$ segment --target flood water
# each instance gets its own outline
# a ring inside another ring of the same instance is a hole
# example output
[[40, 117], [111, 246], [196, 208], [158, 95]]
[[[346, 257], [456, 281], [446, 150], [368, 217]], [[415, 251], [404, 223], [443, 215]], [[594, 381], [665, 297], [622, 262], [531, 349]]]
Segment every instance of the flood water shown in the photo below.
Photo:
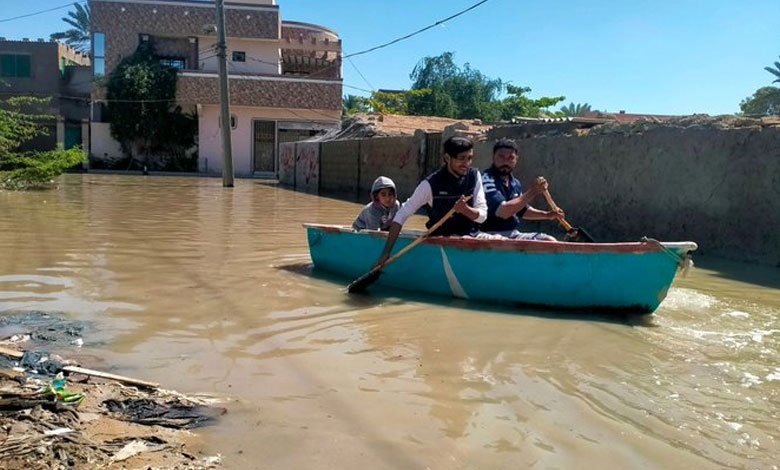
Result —
[[33, 310], [63, 313], [92, 325], [80, 354], [84, 365], [158, 382], [185, 393], [206, 392], [225, 398], [229, 412], [218, 426], [201, 430], [209, 453], [222, 453], [226, 468], [450, 469], [455, 468], [777, 468], [780, 454], [780, 270], [706, 258], [685, 278], [679, 278], [655, 316], [638, 319], [491, 306], [446, 299], [421, 298], [384, 290], [356, 298], [343, 292], [348, 281], [312, 272], [302, 222], [351, 223], [359, 204], [294, 192], [261, 181], [238, 180], [233, 190], [224, 190], [219, 179], [66, 174], [56, 190], [24, 193], [0, 192], [0, 315]]

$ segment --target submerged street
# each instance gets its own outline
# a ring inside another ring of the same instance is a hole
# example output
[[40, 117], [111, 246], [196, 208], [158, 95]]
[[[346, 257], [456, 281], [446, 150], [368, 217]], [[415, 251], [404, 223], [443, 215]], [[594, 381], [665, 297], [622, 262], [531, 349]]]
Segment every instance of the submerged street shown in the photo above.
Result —
[[[224, 190], [219, 179], [74, 174], [61, 177], [59, 188], [50, 191], [0, 192], [0, 315], [32, 311], [57, 312], [89, 324], [79, 356], [84, 364], [161, 383], [163, 387], [189, 393], [206, 392], [225, 398], [228, 413], [217, 426], [202, 429], [210, 453], [222, 453], [226, 468], [491, 468], [603, 466], [614, 468], [776, 468], [780, 445], [780, 280], [777, 269], [693, 255], [698, 267], [676, 281], [656, 315], [631, 318], [496, 306], [446, 299], [425, 298], [387, 289], [373, 289], [369, 296], [350, 296], [344, 292], [349, 280], [313, 272], [302, 222], [350, 224], [362, 204], [299, 193], [260, 180], [237, 180], [233, 190]], [[423, 227], [421, 217], [409, 227]]]

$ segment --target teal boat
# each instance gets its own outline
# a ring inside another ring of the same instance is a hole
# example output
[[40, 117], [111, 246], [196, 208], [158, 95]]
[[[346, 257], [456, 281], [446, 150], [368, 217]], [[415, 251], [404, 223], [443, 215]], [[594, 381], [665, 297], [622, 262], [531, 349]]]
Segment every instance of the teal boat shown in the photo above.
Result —
[[[653, 239], [624, 243], [579, 243], [526, 240], [489, 240], [455, 237], [430, 237], [386, 268], [376, 284], [417, 292], [497, 303], [537, 305], [562, 308], [599, 309], [644, 313], [654, 312], [666, 296], [679, 268], [689, 264], [691, 253], [698, 248], [694, 242], [659, 242]], [[355, 231], [350, 227], [334, 225], [305, 224], [312, 261], [316, 269], [344, 276], [345, 280], [357, 278], [370, 270], [381, 252], [386, 240], [386, 233], [375, 231]], [[393, 250], [397, 252], [423, 234], [417, 231], [403, 231]]]

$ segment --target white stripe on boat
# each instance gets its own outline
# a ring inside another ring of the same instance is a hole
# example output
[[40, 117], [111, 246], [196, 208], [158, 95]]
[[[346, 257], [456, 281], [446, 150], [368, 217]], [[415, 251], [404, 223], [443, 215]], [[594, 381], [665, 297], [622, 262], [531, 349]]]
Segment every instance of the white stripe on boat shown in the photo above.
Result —
[[457, 298], [467, 299], [469, 298], [465, 291], [462, 287], [450, 265], [448, 258], [445, 252], [443, 247], [440, 247], [442, 258], [444, 270], [453, 296]]

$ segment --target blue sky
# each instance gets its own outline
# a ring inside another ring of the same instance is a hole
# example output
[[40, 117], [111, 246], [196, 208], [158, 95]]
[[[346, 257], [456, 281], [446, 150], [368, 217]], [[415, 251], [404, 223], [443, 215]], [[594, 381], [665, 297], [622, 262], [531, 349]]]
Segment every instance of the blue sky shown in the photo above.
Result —
[[[344, 62], [344, 83], [361, 88], [406, 88], [410, 84], [409, 73], [420, 58], [452, 50], [458, 63], [467, 62], [488, 76], [532, 88], [531, 97], [566, 95], [566, 102], [590, 103], [595, 109], [657, 114], [732, 113], [739, 110], [739, 102], [760, 87], [770, 85], [773, 77], [762, 68], [780, 59], [780, 1], [774, 0], [581, 0], [490, 0], [473, 11], [401, 43], [351, 59], [367, 80], [363, 80], [349, 61]], [[316, 23], [335, 29], [343, 39], [344, 53], [351, 53], [394, 39], [466, 8], [478, 0], [278, 0], [284, 19]], [[0, 36], [14, 39], [44, 37], [66, 26], [59, 20], [69, 9], [64, 9], [10, 22], [0, 22]], [[35, 2], [0, 1], [0, 20], [65, 4], [64, 0], [39, 0]], [[346, 87], [345, 93], [366, 94]]]

